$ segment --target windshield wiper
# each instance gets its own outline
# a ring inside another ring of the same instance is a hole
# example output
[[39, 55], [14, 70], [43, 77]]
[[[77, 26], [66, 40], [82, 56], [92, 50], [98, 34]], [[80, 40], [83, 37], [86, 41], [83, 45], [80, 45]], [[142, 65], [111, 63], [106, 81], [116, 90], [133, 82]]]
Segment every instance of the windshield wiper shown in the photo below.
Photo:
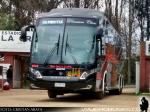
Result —
[[60, 33], [58, 39], [57, 43], [55, 43], [55, 45], [51, 50], [47, 56], [44, 62], [45, 67], [48, 63], [50, 59], [53, 55], [55, 53], [56, 47], [57, 49], [57, 56], [58, 54], [60, 42]]
[[35, 38], [35, 42], [38, 42], [38, 37], [36, 28], [35, 27], [35, 31], [36, 35]]
[[94, 35], [93, 39], [90, 51], [89, 50], [89, 54], [87, 58], [89, 59], [87, 60], [89, 60], [93, 50], [95, 45], [94, 45], [96, 38], [95, 40], [95, 36]]
[[72, 58], [75, 63], [75, 64], [79, 64], [78, 63], [72, 52], [72, 50], [69, 43], [68, 42], [68, 33], [67, 35], [65, 48], [65, 54], [66, 56], [67, 49], [68, 47], [69, 53], [70, 53]]
[[60, 33], [59, 35], [57, 45], [57, 56], [58, 54], [60, 42]]

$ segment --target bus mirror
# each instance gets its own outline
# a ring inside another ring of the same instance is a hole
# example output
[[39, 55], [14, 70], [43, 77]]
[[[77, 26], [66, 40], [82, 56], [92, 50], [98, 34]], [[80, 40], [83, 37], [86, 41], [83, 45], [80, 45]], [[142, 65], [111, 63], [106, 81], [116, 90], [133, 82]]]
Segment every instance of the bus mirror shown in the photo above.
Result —
[[27, 40], [27, 31], [30, 31], [31, 28], [36, 28], [32, 25], [28, 25], [23, 27], [22, 26], [21, 32], [20, 41], [26, 42]]
[[100, 40], [103, 35], [103, 29], [101, 28], [97, 30], [96, 39], [99, 40]]

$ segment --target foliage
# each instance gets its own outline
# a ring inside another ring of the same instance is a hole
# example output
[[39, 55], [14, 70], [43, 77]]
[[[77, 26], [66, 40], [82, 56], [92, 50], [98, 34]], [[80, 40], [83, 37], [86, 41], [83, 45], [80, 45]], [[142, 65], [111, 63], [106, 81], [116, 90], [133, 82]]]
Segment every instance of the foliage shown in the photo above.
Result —
[[[144, 37], [148, 37], [146, 38], [149, 39], [150, 31], [150, 15], [149, 17], [150, 11], [150, 1], [148, 0], [135, 0], [135, 3], [136, 15], [135, 15], [139, 23], [139, 24], [141, 31], [141, 41], [145, 40], [144, 39]], [[145, 24], [147, 25], [144, 25]]]
[[33, 23], [33, 22], [35, 18], [35, 12], [47, 12], [54, 8], [58, 8], [56, 7], [64, 0], [0, 0], [0, 13], [1, 17], [0, 19], [1, 23], [0, 25], [0, 29], [4, 29], [11, 30], [11, 29], [16, 30], [20, 30], [21, 27], [27, 24]]

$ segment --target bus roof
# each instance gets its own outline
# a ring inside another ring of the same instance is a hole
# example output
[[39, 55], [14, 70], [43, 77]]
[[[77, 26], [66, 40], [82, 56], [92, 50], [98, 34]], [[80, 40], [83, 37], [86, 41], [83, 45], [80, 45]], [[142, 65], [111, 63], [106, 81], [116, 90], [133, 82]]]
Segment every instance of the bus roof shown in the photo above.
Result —
[[38, 18], [49, 17], [76, 17], [91, 18], [102, 18], [104, 15], [102, 12], [94, 10], [95, 9], [87, 9], [83, 8], [85, 9], [77, 8], [62, 8], [60, 9], [53, 9], [49, 12], [45, 13], [42, 13], [38, 15]]

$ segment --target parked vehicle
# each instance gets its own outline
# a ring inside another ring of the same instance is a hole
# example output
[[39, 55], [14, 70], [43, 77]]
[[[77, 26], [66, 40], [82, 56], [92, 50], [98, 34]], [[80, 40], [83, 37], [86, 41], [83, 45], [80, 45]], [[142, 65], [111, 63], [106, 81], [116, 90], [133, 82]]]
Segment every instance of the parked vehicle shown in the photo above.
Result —
[[120, 73], [122, 62], [121, 60], [122, 52], [121, 38], [117, 32], [112, 26], [104, 14], [98, 11], [93, 10], [89, 9], [68, 8], [66, 9], [54, 9], [47, 13], [43, 13], [39, 15], [36, 21], [35, 25], [29, 25], [22, 28], [20, 40], [26, 41], [28, 37], [27, 38], [26, 34], [28, 30], [33, 29], [33, 35], [31, 49], [31, 57], [29, 74], [29, 78], [31, 82], [34, 87], [48, 90], [48, 95], [50, 98], [54, 98], [58, 95], [66, 93], [75, 92], [79, 92], [92, 93], [97, 98], [102, 98], [105, 94], [107, 90], [116, 94], [120, 94], [122, 92], [123, 84], [123, 77]]

